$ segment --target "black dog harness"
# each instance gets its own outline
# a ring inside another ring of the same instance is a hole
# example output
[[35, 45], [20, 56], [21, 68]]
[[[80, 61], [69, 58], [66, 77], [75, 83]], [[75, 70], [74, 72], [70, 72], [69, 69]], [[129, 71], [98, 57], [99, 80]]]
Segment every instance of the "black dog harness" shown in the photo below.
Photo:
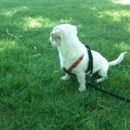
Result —
[[[90, 71], [90, 77], [92, 75], [93, 69], [93, 59], [91, 51], [89, 47], [90, 46], [85, 45], [86, 48], [88, 53], [89, 59], [88, 67], [87, 68], [86, 73]], [[81, 61], [83, 59], [84, 55], [82, 55], [69, 69], [63, 68], [63, 69], [66, 73], [70, 75], [72, 71], [76, 66], [77, 68], [77, 66]]]
[[86, 72], [86, 73], [90, 71], [90, 76], [92, 76], [93, 68], [93, 57], [90, 49], [88, 45], [85, 45], [86, 48], [88, 52], [89, 60], [88, 66]]

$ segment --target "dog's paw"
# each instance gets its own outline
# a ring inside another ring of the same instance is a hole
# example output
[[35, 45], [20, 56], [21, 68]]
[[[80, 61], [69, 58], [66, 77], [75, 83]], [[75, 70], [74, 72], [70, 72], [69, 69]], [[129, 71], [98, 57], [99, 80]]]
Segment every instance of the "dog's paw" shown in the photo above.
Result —
[[86, 89], [86, 87], [79, 87], [79, 89], [77, 89], [81, 92], [84, 92]]
[[99, 83], [103, 81], [108, 79], [108, 77], [106, 76], [101, 78], [100, 78], [95, 81], [98, 83]]
[[66, 80], [65, 76], [61, 76], [63, 77], [60, 77], [60, 79], [65, 81]]
[[99, 79], [95, 80], [96, 83], [100, 83], [101, 81], [101, 79]]
[[66, 81], [70, 79], [70, 76], [65, 76], [67, 75], [63, 76], [60, 78], [60, 79], [64, 81]]

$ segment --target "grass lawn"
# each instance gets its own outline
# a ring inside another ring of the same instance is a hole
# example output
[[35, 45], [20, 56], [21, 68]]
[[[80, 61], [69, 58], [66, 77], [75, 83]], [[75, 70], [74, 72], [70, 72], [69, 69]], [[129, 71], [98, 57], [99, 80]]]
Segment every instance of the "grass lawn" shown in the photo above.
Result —
[[[61, 81], [60, 78], [65, 73], [60, 69], [60, 65], [58, 56], [58, 52], [56, 48], [52, 47], [49, 41], [50, 33], [54, 26], [63, 23], [69, 23], [77, 26], [79, 39], [85, 44], [89, 45], [91, 49], [98, 51], [110, 61], [116, 59], [121, 52], [129, 52], [125, 57], [123, 61], [120, 65], [110, 68], [108, 72], [108, 80], [98, 84], [95, 83], [96, 75], [91, 79], [91, 83], [103, 89], [121, 96], [130, 99], [130, 21], [130, 2], [127, 0], [122, 1], [118, 0], [57, 0], [0, 0], [0, 78], [0, 130], [130, 130], [130, 104], [112, 97], [96, 91], [88, 86], [86, 91], [83, 93], [78, 92], [78, 82], [75, 75], [67, 82]], [[10, 34], [17, 36], [16, 38], [6, 34], [6, 28]]]

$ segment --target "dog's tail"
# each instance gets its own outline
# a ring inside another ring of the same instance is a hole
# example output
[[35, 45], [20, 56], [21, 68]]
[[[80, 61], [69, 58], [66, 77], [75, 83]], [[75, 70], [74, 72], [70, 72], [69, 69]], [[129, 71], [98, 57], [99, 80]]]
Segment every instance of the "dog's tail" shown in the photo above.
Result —
[[109, 62], [109, 66], [114, 66], [120, 63], [121, 63], [124, 58], [124, 55], [128, 52], [123, 52], [125, 53], [121, 53], [117, 59], [113, 61]]

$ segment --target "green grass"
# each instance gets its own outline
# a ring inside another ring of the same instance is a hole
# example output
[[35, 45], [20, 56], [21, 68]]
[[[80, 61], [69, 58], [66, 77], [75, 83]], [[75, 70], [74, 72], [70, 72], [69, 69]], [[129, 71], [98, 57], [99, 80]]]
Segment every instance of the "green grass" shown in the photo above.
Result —
[[[54, 26], [63, 23], [68, 23], [76, 25], [78, 30], [78, 36], [82, 42], [82, 43], [87, 44], [94, 50], [98, 51], [110, 61], [116, 59], [120, 53], [125, 51], [130, 52], [130, 4], [123, 4], [118, 0], [114, 1], [114, 0], [61, 0], [63, 1], [55, 0], [24, 0], [20, 1], [16, 0], [0, 0], [0, 77], [0, 130], [130, 130], [130, 111], [129, 104], [96, 91], [93, 89], [87, 86], [87, 90], [83, 93], [78, 92], [78, 82], [75, 75], [69, 82], [64, 82], [59, 79], [64, 73], [60, 68], [60, 67], [57, 49], [52, 47], [49, 41], [50, 33]], [[96, 85], [101, 88], [126, 98], [130, 98], [130, 60], [129, 58], [130, 54], [128, 53], [121, 64], [115, 67], [111, 67], [108, 73], [109, 79], [101, 83]], [[9, 33], [19, 36], [23, 36], [23, 38], [18, 38], [16, 39], [6, 34], [6, 29], [8, 29]], [[91, 83], [94, 84], [95, 76], [91, 79]]]

